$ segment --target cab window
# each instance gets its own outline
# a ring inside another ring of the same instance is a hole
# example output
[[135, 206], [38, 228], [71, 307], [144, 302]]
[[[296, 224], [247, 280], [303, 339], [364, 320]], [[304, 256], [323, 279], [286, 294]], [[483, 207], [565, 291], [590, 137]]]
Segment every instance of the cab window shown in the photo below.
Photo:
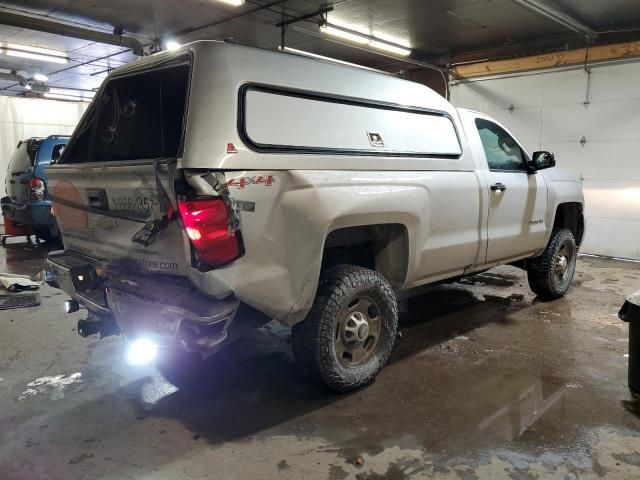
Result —
[[485, 153], [488, 164], [490, 170], [511, 171], [526, 171], [525, 160], [525, 154], [514, 139], [501, 127], [494, 123], [484, 119], [478, 118], [475, 121]]

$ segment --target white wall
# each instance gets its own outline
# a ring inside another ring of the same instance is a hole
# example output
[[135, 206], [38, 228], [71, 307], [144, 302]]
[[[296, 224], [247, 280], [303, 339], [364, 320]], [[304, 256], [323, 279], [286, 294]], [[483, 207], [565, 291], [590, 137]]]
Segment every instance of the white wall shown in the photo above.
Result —
[[[549, 150], [555, 153], [559, 167], [584, 178], [587, 230], [581, 251], [589, 253], [640, 259], [640, 61], [635, 62], [592, 66], [589, 90], [589, 103], [585, 104], [587, 96], [588, 74], [582, 69], [563, 71], [549, 71], [527, 75], [489, 79], [457, 84], [451, 87], [451, 100], [454, 105], [487, 113], [506, 125], [518, 138], [530, 152], [537, 150]], [[583, 147], [579, 142], [583, 135], [587, 139]]]
[[54, 134], [71, 134], [89, 104], [82, 102], [64, 102], [52, 100], [29, 99], [14, 97], [0, 96], [0, 188], [1, 196], [5, 196], [5, 178], [9, 160], [20, 140], [35, 136], [44, 137]]

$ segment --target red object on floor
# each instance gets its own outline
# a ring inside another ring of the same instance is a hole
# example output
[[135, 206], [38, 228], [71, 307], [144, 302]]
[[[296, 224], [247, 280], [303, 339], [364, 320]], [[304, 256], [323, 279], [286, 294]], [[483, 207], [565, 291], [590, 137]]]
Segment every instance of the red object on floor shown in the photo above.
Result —
[[31, 227], [21, 224], [14, 223], [10, 218], [3, 214], [4, 224], [4, 234], [10, 236], [28, 236], [33, 234]]

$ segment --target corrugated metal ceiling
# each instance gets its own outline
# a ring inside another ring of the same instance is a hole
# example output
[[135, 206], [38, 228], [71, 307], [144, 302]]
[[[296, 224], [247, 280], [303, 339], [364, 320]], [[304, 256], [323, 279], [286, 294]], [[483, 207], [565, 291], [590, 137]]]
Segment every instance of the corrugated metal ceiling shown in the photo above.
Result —
[[[221, 39], [231, 36], [241, 43], [273, 48], [280, 42], [280, 32], [275, 26], [280, 20], [313, 12], [328, 4], [335, 8], [329, 15], [330, 22], [357, 26], [408, 40], [413, 48], [412, 58], [442, 64], [449, 62], [520, 55], [584, 45], [583, 37], [508, 0], [339, 0], [332, 2], [316, 0], [247, 0], [244, 6], [235, 8], [213, 0], [56, 0], [0, 1], [0, 11], [39, 16], [111, 34], [116, 26], [147, 44], [179, 32], [192, 32], [179, 37], [180, 41], [207, 38]], [[91, 90], [98, 86], [108, 70], [136, 58], [124, 48], [13, 27], [0, 25], [0, 41], [57, 49], [66, 52], [71, 60], [66, 66], [0, 55], [0, 69], [17, 71], [29, 77], [38, 72], [49, 75], [49, 85]], [[544, 4], [570, 15], [597, 31], [639, 26], [640, 22], [640, 0], [544, 0]], [[409, 65], [302, 33], [300, 29], [318, 32], [313, 20], [301, 22], [287, 32], [287, 45], [352, 62], [393, 71], [407, 70]], [[24, 88], [12, 82], [0, 81], [0, 94], [24, 94]], [[636, 38], [640, 31], [619, 33], [615, 38]]]

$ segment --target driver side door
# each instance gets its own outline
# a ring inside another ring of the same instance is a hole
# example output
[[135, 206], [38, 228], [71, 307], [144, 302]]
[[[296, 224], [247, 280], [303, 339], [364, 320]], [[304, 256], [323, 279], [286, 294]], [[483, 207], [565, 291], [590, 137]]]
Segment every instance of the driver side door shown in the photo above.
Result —
[[528, 255], [544, 247], [546, 242], [546, 231], [547, 186], [544, 176], [527, 172], [528, 154], [508, 131], [492, 120], [482, 117], [475, 117], [475, 124], [485, 157], [485, 176], [489, 190], [488, 195], [488, 219], [487, 224], [488, 240], [486, 263], [493, 263]]

